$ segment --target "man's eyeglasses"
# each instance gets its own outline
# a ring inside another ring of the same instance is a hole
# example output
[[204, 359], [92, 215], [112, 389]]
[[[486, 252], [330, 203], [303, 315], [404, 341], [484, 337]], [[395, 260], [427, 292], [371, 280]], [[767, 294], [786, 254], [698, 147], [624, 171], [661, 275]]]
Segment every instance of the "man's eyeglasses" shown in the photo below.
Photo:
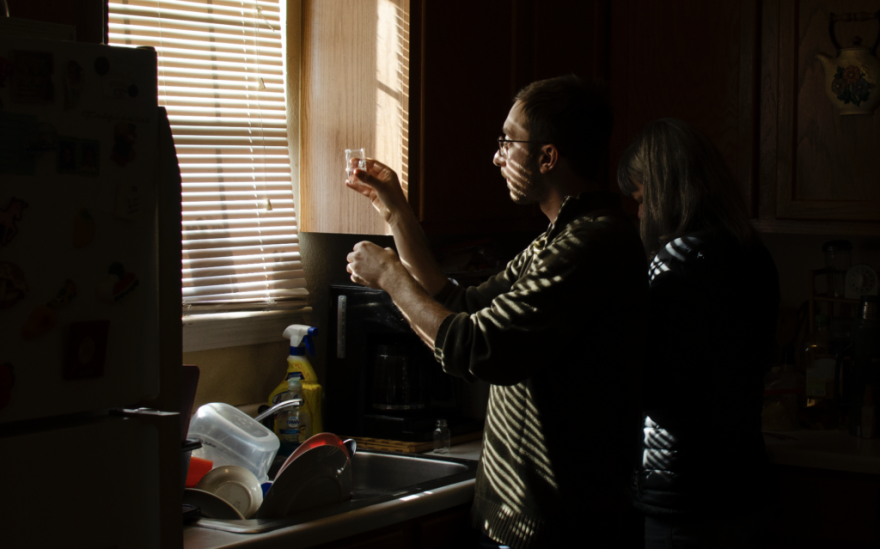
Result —
[[502, 135], [497, 139], [499, 148], [499, 154], [502, 158], [507, 156], [507, 151], [509, 147], [508, 143], [532, 143], [537, 144], [542, 142], [516, 140], [505, 139]]

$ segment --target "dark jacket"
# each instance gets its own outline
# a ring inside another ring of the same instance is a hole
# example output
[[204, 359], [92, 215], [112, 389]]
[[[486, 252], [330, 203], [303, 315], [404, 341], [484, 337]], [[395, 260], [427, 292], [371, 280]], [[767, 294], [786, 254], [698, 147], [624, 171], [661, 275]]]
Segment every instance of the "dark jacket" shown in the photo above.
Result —
[[632, 489], [635, 506], [650, 516], [711, 513], [744, 514], [755, 510], [763, 502], [766, 485], [766, 459], [761, 428], [763, 377], [775, 346], [775, 334], [779, 295], [778, 276], [773, 259], [756, 235], [752, 244], [744, 247], [730, 238], [703, 231], [674, 240], [661, 249], [649, 266], [650, 298], [644, 388], [642, 398], [644, 431], [641, 461], [633, 476]]
[[446, 372], [471, 380], [480, 379], [492, 384], [474, 505], [474, 524], [513, 549], [559, 544], [593, 530], [614, 531], [628, 507], [627, 487], [638, 431], [637, 377], [644, 345], [638, 337], [647, 309], [647, 263], [635, 226], [620, 212], [618, 195], [596, 193], [566, 198], [555, 224], [515, 258], [503, 272], [476, 288], [449, 288], [439, 299], [455, 313], [444, 319], [435, 342], [435, 354]]

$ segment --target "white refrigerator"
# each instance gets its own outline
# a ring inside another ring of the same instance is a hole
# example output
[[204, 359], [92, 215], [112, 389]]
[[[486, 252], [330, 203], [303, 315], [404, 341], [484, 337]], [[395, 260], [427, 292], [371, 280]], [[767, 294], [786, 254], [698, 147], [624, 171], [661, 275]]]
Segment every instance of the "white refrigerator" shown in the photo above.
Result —
[[181, 337], [180, 310], [180, 177], [165, 111], [158, 107], [155, 51], [56, 41], [0, 37], [0, 494], [0, 545], [5, 549], [21, 547], [161, 548], [182, 546], [180, 399]]

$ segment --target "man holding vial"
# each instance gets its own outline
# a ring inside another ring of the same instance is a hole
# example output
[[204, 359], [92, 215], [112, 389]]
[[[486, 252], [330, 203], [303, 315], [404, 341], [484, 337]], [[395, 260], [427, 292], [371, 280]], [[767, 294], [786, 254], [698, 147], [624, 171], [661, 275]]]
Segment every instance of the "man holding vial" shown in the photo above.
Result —
[[537, 203], [550, 222], [549, 228], [509, 263], [504, 271], [476, 287], [461, 288], [442, 274], [416, 217], [406, 201], [395, 172], [376, 160], [367, 160], [365, 169], [355, 169], [346, 185], [367, 197], [391, 227], [397, 251], [361, 241], [348, 256], [348, 270], [354, 283], [385, 290], [448, 374], [492, 384], [473, 510], [474, 525], [482, 531], [481, 547], [551, 547], [595, 543], [606, 548], [620, 541], [629, 499], [626, 488], [639, 440], [639, 377], [643, 352], [640, 333], [647, 306], [647, 262], [636, 227], [620, 210], [619, 197], [598, 180], [599, 168], [607, 150], [613, 118], [604, 88], [571, 75], [532, 83], [519, 92], [504, 124], [494, 162], [506, 180], [511, 199], [518, 204]]

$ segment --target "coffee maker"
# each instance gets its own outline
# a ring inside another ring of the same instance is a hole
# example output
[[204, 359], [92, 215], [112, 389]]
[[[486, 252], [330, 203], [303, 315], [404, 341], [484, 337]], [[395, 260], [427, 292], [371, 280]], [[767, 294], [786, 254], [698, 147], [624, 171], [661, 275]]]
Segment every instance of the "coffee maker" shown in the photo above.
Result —
[[412, 442], [431, 441], [437, 419], [446, 419], [453, 436], [480, 431], [484, 420], [464, 417], [461, 411], [463, 400], [463, 380], [444, 373], [428, 347], [416, 335], [386, 292], [350, 284], [330, 284], [329, 345], [326, 370], [325, 426], [328, 431], [343, 435]]

